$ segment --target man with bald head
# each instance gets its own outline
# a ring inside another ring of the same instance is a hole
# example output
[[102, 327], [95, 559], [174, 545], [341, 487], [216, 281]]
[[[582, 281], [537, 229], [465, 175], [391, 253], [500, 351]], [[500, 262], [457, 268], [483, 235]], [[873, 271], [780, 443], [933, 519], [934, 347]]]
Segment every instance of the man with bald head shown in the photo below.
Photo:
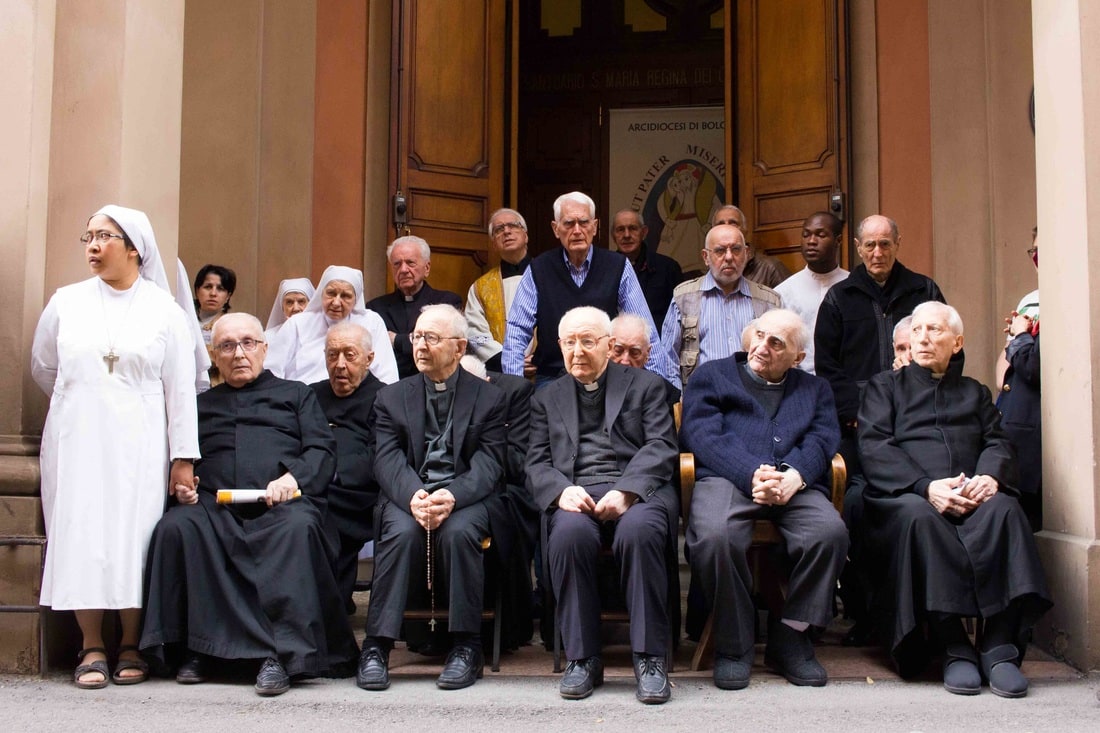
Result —
[[675, 287], [683, 278], [681, 266], [676, 260], [650, 249], [645, 239], [649, 231], [640, 213], [631, 209], [625, 209], [617, 212], [613, 217], [611, 235], [618, 252], [626, 256], [634, 270], [650, 310], [654, 323], [660, 329]]
[[728, 357], [739, 350], [742, 332], [749, 322], [771, 309], [783, 305], [780, 296], [772, 290], [741, 276], [749, 255], [743, 232], [734, 225], [716, 225], [707, 232], [702, 257], [709, 270], [705, 275], [677, 285], [662, 328], [661, 347], [673, 368], [669, 378], [677, 388], [685, 385], [696, 367], [708, 361]]
[[385, 384], [368, 371], [375, 355], [370, 331], [350, 321], [344, 321], [331, 326], [326, 335], [325, 360], [329, 378], [311, 385], [336, 440], [336, 474], [329, 483], [327, 525], [339, 544], [336, 566], [336, 573], [341, 595], [349, 614], [355, 611], [352, 595], [357, 577], [359, 550], [373, 537], [372, 516], [378, 493], [373, 474], [373, 405], [376, 394]]
[[842, 580], [845, 613], [857, 622], [844, 641], [859, 646], [868, 642], [871, 630], [867, 613], [870, 592], [859, 579], [865, 575], [863, 563], [862, 491], [864, 483], [856, 442], [857, 414], [863, 389], [870, 378], [893, 367], [892, 331], [896, 323], [910, 314], [916, 305], [929, 300], [944, 301], [944, 296], [932, 279], [908, 269], [897, 260], [901, 240], [896, 223], [890, 218], [877, 214], [865, 218], [856, 229], [855, 244], [862, 263], [853, 269], [849, 276], [829, 289], [820, 306], [814, 333], [816, 374], [826, 379], [832, 387], [841, 434], [840, 452], [846, 463], [849, 481], [845, 496], [844, 516], [851, 533], [851, 564]]
[[[612, 337], [611, 360], [624, 366], [643, 368], [649, 356], [650, 348], [646, 321], [634, 314], [624, 313], [611, 320]], [[680, 401], [681, 391], [665, 379], [666, 399], [670, 407]]]
[[[194, 464], [194, 485], [174, 484], [172, 504], [153, 532], [147, 563], [147, 595], [142, 651], [163, 658], [168, 654], [183, 656], [176, 680], [186, 685], [205, 681], [216, 659], [262, 661], [254, 690], [264, 697], [288, 691], [291, 676], [341, 673], [355, 657], [356, 648], [332, 570], [333, 552], [324, 528], [328, 486], [336, 467], [335, 441], [313, 391], [301, 382], [282, 380], [263, 368], [267, 347], [260, 322], [249, 314], [229, 313], [215, 323], [211, 343], [216, 365], [226, 381], [197, 397], [201, 458]], [[220, 490], [262, 489], [262, 499], [245, 504], [219, 504]]]
[[791, 566], [789, 591], [780, 618], [770, 615], [765, 662], [795, 685], [826, 685], [827, 673], [815, 659], [809, 628], [826, 626], [833, 617], [833, 596], [848, 545], [846, 529], [830, 500], [830, 468], [839, 438], [829, 387], [826, 381], [795, 368], [804, 356], [806, 328], [797, 314], [780, 308], [763, 314], [748, 326], [748, 351], [701, 365], [686, 392], [680, 445], [695, 455], [697, 481], [692, 500], [686, 538], [694, 578], [701, 584], [707, 607], [712, 607], [715, 642], [714, 682], [720, 689], [740, 689], [748, 685], [754, 654], [754, 612], [751, 575], [746, 557], [757, 518], [773, 520], [784, 539], [784, 547]]
[[[754, 246], [750, 243], [746, 243], [748, 254], [748, 258], [743, 271], [743, 276], [752, 281], [773, 289], [786, 280], [791, 274], [789, 270], [781, 261], [776, 258], [756, 251]], [[743, 232], [747, 232], [745, 215], [738, 207], [728, 203], [716, 209], [711, 214], [710, 226], [727, 225], [735, 226]]]

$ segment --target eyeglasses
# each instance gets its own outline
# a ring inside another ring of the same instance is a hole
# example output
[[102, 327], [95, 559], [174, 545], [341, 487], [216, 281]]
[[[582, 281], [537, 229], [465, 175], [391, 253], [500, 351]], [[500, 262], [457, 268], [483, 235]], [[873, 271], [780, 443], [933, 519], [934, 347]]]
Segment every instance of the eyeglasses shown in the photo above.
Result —
[[591, 219], [568, 219], [558, 222], [559, 226], [566, 230], [570, 230], [579, 225], [582, 229], [588, 227], [591, 223]]
[[579, 342], [583, 349], [588, 350], [595, 348], [601, 339], [609, 338], [608, 334], [597, 337], [588, 336], [580, 338], [570, 337], [558, 340], [560, 346], [567, 350], [573, 350]]
[[89, 244], [94, 240], [102, 245], [107, 243], [112, 239], [126, 240], [123, 235], [118, 234], [104, 230], [96, 232], [87, 231], [80, 236], [80, 242], [85, 245]]
[[713, 256], [719, 259], [724, 259], [727, 255], [731, 253], [736, 257], [742, 255], [746, 250], [746, 246], [736, 245], [734, 246], [710, 248], [707, 249]]
[[1038, 252], [1038, 248], [1036, 247], [1031, 247], [1026, 250], [1026, 251], [1029, 257], [1034, 257]]
[[422, 339], [428, 346], [437, 346], [442, 340], [453, 339], [460, 339], [464, 337], [448, 336], [442, 336], [438, 334], [430, 332], [414, 332], [409, 335], [410, 342], [414, 345]]
[[626, 346], [622, 344], [617, 344], [612, 347], [612, 352], [615, 357], [620, 357], [625, 353], [629, 353], [630, 357], [634, 359], [640, 359], [643, 353], [643, 348], [638, 346]]
[[522, 231], [526, 231], [524, 226], [517, 222], [504, 222], [493, 227], [492, 226], [491, 234], [494, 238], [501, 235], [508, 231], [514, 231], [518, 230]]
[[224, 356], [230, 356], [235, 355], [238, 347], [247, 353], [254, 352], [260, 344], [265, 343], [264, 341], [250, 338], [246, 338], [239, 341], [227, 341], [219, 343], [214, 347]]

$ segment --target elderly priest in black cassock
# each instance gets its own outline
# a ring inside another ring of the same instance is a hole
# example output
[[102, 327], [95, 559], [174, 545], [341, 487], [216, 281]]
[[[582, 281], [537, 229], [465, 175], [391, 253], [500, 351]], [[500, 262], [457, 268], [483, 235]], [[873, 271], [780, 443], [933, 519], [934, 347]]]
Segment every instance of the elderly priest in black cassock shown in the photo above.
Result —
[[[877, 609], [883, 635], [903, 677], [919, 674], [928, 660], [927, 629], [936, 648], [942, 648], [944, 687], [954, 694], [978, 694], [984, 680], [995, 695], [1021, 698], [1029, 686], [1019, 667], [1036, 620], [1052, 605], [1028, 520], [1017, 499], [1015, 457], [986, 386], [962, 375], [963, 324], [953, 307], [929, 301], [914, 308], [911, 329], [911, 363], [900, 370], [882, 373], [869, 380], [858, 417], [858, 447], [868, 483], [865, 493], [869, 556], [877, 563], [871, 569], [879, 581]], [[978, 617], [985, 622], [979, 649], [974, 648], [963, 628], [962, 617]]]
[[491, 518], [488, 503], [500, 493], [506, 446], [504, 392], [458, 367], [466, 346], [467, 321], [461, 312], [447, 304], [425, 305], [410, 335], [414, 361], [419, 373], [380, 390], [375, 402], [375, 475], [380, 488], [374, 574], [364, 642], [357, 672], [358, 687], [378, 691], [389, 688], [388, 658], [395, 640], [401, 636], [402, 618], [410, 596], [448, 609], [447, 628], [454, 641], [436, 685], [442, 689], [468, 688], [482, 675], [483, 655], [480, 633], [485, 579], [482, 541], [491, 534]]
[[326, 335], [325, 358], [329, 379], [310, 385], [318, 400], [336, 440], [337, 471], [328, 488], [327, 524], [338, 545], [336, 578], [348, 615], [356, 612], [352, 596], [357, 578], [359, 553], [365, 543], [372, 539], [372, 514], [379, 494], [373, 472], [373, 405], [376, 394], [385, 384], [368, 371], [374, 357], [372, 337], [368, 330], [356, 323], [342, 321], [330, 327]]
[[[335, 442], [316, 398], [307, 385], [278, 378], [262, 368], [266, 349], [261, 322], [247, 314], [228, 314], [218, 321], [212, 335], [215, 361], [226, 382], [198, 396], [200, 459], [195, 466], [195, 485], [174, 484], [171, 488], [175, 501], [154, 530], [147, 562], [143, 651], [163, 659], [168, 645], [185, 654], [176, 679], [182, 683], [204, 682], [214, 659], [261, 661], [255, 688], [259, 695], [278, 695], [290, 688], [290, 676], [333, 674], [356, 657], [355, 641], [332, 575], [335, 548], [325, 532], [325, 494], [335, 467]], [[252, 504], [218, 505], [217, 490], [264, 489], [264, 499]]]

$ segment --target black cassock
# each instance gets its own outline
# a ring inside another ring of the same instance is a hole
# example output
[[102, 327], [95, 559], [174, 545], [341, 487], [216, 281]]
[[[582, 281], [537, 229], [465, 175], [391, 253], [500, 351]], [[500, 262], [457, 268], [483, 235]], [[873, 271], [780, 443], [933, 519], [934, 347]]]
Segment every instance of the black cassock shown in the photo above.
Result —
[[[145, 618], [141, 649], [164, 659], [165, 645], [182, 644], [193, 651], [224, 659], [260, 659], [276, 656], [290, 675], [344, 674], [358, 653], [333, 574], [335, 546], [325, 531], [326, 491], [335, 467], [335, 442], [316, 397], [306, 384], [279, 379], [267, 371], [239, 390], [223, 384], [197, 397], [201, 459], [194, 469], [200, 480], [198, 505], [173, 505], [155, 528], [147, 560]], [[295, 478], [304, 496], [268, 509], [265, 504], [217, 506], [217, 489], [261, 489], [288, 470]]]
[[374, 398], [384, 384], [368, 372], [358, 388], [348, 397], [338, 397], [327, 380], [310, 385], [318, 399], [336, 441], [337, 468], [335, 477], [328, 487], [327, 499], [328, 503], [327, 526], [338, 546], [336, 576], [341, 595], [350, 613], [355, 612], [351, 597], [357, 577], [359, 551], [365, 543], [373, 538], [372, 516], [379, 492], [373, 473], [373, 443], [372, 428]]
[[[920, 625], [929, 611], [987, 618], [1017, 602], [1021, 613], [1016, 639], [1022, 652], [1035, 621], [1052, 605], [1029, 523], [1017, 500], [1015, 455], [1002, 428], [988, 388], [962, 374], [962, 352], [954, 357], [941, 380], [916, 363], [897, 371], [881, 373], [868, 382], [858, 418], [859, 451], [868, 485], [865, 491], [867, 535], [873, 575], [878, 583], [875, 605], [880, 627], [899, 668], [912, 670], [927, 649]], [[998, 481], [999, 493], [964, 517], [941, 516], [926, 499], [930, 481], [960, 475], [989, 475]]]

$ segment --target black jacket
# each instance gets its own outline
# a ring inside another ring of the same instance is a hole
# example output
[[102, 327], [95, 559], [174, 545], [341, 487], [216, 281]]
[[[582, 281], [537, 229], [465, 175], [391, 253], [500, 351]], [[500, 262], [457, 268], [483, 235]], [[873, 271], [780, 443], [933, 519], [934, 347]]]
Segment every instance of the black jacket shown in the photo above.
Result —
[[829, 381], [834, 394], [838, 416], [842, 425], [854, 419], [858, 413], [861, 391], [866, 382], [877, 373], [891, 369], [894, 356], [892, 344], [893, 328], [898, 321], [909, 315], [918, 304], [932, 300], [946, 302], [938, 286], [930, 278], [907, 269], [900, 262], [896, 262], [884, 286], [878, 286], [861, 263], [848, 277], [830, 288], [820, 307], [814, 333], [816, 374]]

